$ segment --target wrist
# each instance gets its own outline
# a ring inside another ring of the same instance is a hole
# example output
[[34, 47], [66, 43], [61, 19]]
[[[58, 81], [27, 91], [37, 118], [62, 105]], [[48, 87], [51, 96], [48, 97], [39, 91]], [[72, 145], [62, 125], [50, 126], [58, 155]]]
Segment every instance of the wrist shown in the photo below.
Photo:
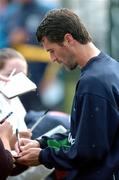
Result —
[[36, 140], [34, 140], [34, 146], [37, 148], [41, 147], [40, 146], [39, 142]]

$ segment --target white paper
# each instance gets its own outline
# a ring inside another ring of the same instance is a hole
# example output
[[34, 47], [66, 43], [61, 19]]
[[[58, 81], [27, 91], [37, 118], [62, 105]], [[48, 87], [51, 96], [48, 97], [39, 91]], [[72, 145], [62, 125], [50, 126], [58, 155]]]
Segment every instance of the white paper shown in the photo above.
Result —
[[36, 87], [35, 83], [34, 83], [23, 73], [21, 72], [17, 74], [12, 77], [11, 80], [5, 83], [1, 84], [0, 89], [1, 92], [8, 98], [12, 98], [20, 95], [25, 93], [36, 89]]
[[20, 131], [26, 131], [27, 129], [27, 127], [24, 120], [26, 113], [26, 112], [21, 102], [18, 97], [13, 98], [11, 99], [7, 99], [4, 95], [0, 93], [0, 121], [2, 121], [2, 119], [6, 117], [10, 112], [14, 112], [13, 113], [9, 118], [5, 119], [10, 122], [10, 123], [13, 127], [13, 132], [15, 133], [17, 127], [19, 130]]

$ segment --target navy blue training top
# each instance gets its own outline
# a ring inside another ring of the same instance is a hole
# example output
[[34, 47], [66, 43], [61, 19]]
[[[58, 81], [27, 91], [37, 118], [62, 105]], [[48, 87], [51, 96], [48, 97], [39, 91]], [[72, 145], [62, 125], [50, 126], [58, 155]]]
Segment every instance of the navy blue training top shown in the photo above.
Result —
[[[54, 167], [58, 169], [66, 170], [69, 172], [66, 179], [71, 180], [77, 179], [84, 180], [112, 180], [114, 172], [119, 168], [119, 104], [119, 63], [107, 55], [101, 52], [98, 56], [91, 59], [87, 64], [81, 71], [80, 80], [77, 84], [73, 103], [72, 107], [71, 120], [71, 125], [70, 132], [67, 138], [67, 142], [67, 145], [63, 143], [62, 146], [58, 146], [58, 148], [53, 147], [48, 144], [45, 147], [41, 152], [39, 156], [39, 161], [47, 167], [50, 168]], [[66, 139], [63, 135], [58, 134], [51, 138], [60, 141], [64, 138]], [[43, 143], [50, 138], [46, 138], [42, 139], [41, 148]]]

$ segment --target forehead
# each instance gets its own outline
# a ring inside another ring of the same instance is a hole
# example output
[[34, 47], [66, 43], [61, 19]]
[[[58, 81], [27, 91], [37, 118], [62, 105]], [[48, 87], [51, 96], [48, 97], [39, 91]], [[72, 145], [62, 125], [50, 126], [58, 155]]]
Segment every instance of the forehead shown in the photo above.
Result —
[[50, 43], [50, 45], [53, 44], [53, 43], [49, 41], [47, 37], [43, 37], [42, 40], [42, 44], [45, 45], [45, 44], [49, 45]]
[[42, 40], [42, 44], [43, 46], [46, 50], [53, 49], [61, 46], [58, 44], [59, 43], [49, 41], [47, 38], [48, 37], [43, 37]]
[[[23, 60], [15, 58], [13, 59], [7, 60], [4, 67], [5, 69], [9, 70], [13, 68], [15, 68], [17, 72], [18, 69], [18, 72], [20, 68], [22, 71], [22, 68], [24, 72], [24, 69], [28, 69], [27, 68], [27, 62]], [[25, 70], [25, 71], [26, 71], [27, 70]]]
[[23, 66], [27, 66], [27, 65], [26, 61], [18, 58], [14, 58], [7, 60], [5, 64], [6, 66], [10, 65]]

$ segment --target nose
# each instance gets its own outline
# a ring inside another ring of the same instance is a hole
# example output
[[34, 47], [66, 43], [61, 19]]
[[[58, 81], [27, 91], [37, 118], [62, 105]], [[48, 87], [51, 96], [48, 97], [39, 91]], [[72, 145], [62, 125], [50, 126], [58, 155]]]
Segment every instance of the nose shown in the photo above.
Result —
[[57, 61], [57, 59], [55, 55], [51, 55], [50, 58], [51, 56], [51, 61], [53, 62]]

